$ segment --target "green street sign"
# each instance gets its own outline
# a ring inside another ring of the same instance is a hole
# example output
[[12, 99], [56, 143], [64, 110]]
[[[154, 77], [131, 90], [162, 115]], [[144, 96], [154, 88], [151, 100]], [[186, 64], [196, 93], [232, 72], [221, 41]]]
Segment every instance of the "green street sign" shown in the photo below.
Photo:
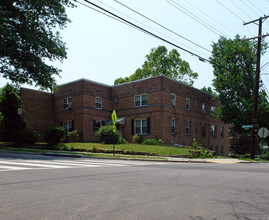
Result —
[[247, 130], [253, 127], [251, 126], [253, 125], [242, 125], [242, 129], [243, 127], [246, 131]]

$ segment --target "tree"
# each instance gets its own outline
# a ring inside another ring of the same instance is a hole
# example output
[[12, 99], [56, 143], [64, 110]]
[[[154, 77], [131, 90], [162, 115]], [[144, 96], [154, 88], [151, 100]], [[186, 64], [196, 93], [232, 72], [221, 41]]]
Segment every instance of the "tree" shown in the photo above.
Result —
[[21, 99], [18, 93], [17, 89], [8, 84], [1, 90], [0, 97], [0, 140], [10, 142], [14, 142], [19, 144], [23, 143], [27, 143], [32, 144], [36, 142], [40, 135], [35, 131], [28, 129], [26, 120], [24, 118], [24, 111], [22, 111], [22, 114], [18, 114], [18, 108], [22, 108], [22, 104]]
[[218, 95], [213, 91], [214, 90], [210, 87], [207, 87], [207, 89], [205, 86], [200, 90], [214, 96]]
[[25, 130], [27, 126], [27, 124], [23, 117], [23, 114], [21, 115], [18, 114], [18, 108], [22, 108], [21, 100], [19, 95], [18, 94], [16, 89], [9, 85], [6, 85], [2, 90], [0, 101], [0, 111], [2, 115], [2, 118], [0, 126], [0, 135], [2, 140], [7, 141], [17, 141], [21, 138], [19, 136], [23, 130]]
[[115, 85], [136, 80], [151, 77], [162, 75], [169, 77], [175, 80], [179, 81], [188, 85], [193, 85], [193, 79], [196, 79], [198, 76], [198, 74], [192, 71], [188, 63], [180, 58], [180, 55], [176, 49], [172, 49], [169, 53], [165, 46], [158, 46], [160, 47], [151, 49], [150, 54], [146, 55], [146, 59], [142, 67], [137, 69], [134, 74], [129, 77], [122, 78], [122, 76], [114, 81]]
[[19, 84], [27, 83], [28, 84], [35, 84], [43, 88], [49, 88], [54, 81], [53, 75], [59, 75], [60, 70], [47, 64], [46, 61], [53, 61], [58, 60], [62, 61], [66, 56], [66, 48], [64, 43], [62, 42], [58, 31], [54, 31], [54, 28], [59, 27], [60, 29], [64, 28], [68, 21], [64, 6], [72, 7], [74, 5], [68, 0], [48, 0], [44, 1], [28, 0], [6, 0], [0, 2], [0, 76], [10, 80], [14, 83]]
[[[255, 75], [256, 57], [256, 42], [243, 40], [237, 35], [234, 40], [221, 37], [217, 43], [213, 43], [212, 48], [213, 46], [212, 55], [209, 60], [213, 63], [214, 71], [213, 85], [222, 106], [217, 110], [219, 119], [231, 125], [233, 132], [237, 135], [246, 133], [246, 131], [242, 129], [242, 125], [247, 124], [252, 124], [253, 95]], [[266, 119], [266, 114], [268, 117], [268, 106], [269, 108], [268, 98], [264, 91], [260, 90], [259, 95], [258, 118], [258, 125], [265, 123], [269, 126], [269, 118]], [[262, 49], [262, 54], [266, 52], [267, 46], [264, 42]]]

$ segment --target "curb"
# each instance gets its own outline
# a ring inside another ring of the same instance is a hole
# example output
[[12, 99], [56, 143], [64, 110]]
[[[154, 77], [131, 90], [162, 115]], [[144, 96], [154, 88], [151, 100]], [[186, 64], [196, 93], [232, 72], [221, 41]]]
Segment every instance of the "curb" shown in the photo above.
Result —
[[78, 154], [58, 153], [50, 153], [32, 152], [20, 151], [0, 150], [0, 152], [12, 153], [21, 154], [41, 155], [44, 156], [64, 157], [81, 158], [101, 159], [114, 160], [124, 160], [141, 161], [158, 162], [162, 162], [181, 163], [205, 163], [224, 164], [231, 164], [248, 163], [269, 163], [269, 162], [264, 161], [266, 162], [260, 161], [262, 162], [256, 161], [238, 161], [234, 162], [230, 161], [230, 163], [229, 163], [228, 158], [226, 163], [218, 162], [219, 161], [202, 160], [188, 159], [184, 158], [181, 160], [172, 160], [166, 157], [163, 157], [167, 159], [165, 160], [152, 159], [132, 158], [121, 158], [101, 157], [95, 157]]

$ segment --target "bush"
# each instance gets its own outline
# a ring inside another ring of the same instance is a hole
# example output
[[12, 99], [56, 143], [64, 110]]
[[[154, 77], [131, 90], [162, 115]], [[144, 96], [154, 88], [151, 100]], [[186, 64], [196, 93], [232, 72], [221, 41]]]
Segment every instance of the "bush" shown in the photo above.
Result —
[[105, 125], [107, 126], [102, 126], [95, 134], [95, 136], [99, 138], [101, 142], [104, 142], [106, 144], [115, 144], [119, 143], [120, 135], [118, 131], [117, 130], [115, 134], [113, 131], [113, 126], [111, 125]]
[[142, 136], [140, 135], [134, 135], [132, 138], [132, 142], [138, 144], [140, 144], [142, 140]]
[[33, 130], [27, 129], [23, 131], [22, 134], [22, 142], [28, 144], [35, 144], [40, 136], [40, 135], [37, 131]]
[[46, 132], [45, 139], [45, 140], [50, 146], [54, 146], [61, 142], [64, 138], [65, 134], [65, 131], [63, 127], [58, 127], [56, 126]]
[[69, 143], [73, 143], [71, 142], [75, 143], [79, 141], [79, 134], [77, 130], [75, 130], [73, 131], [68, 133], [68, 135], [67, 139]]
[[240, 158], [240, 155], [235, 153], [233, 153], [229, 156], [232, 158]]
[[124, 138], [120, 137], [119, 142], [119, 144], [128, 144], [128, 143]]
[[163, 143], [163, 142], [160, 138], [159, 140], [153, 139], [146, 139], [143, 143], [143, 144], [148, 145], [162, 145]]
[[200, 146], [197, 142], [196, 138], [193, 138], [193, 145], [192, 143], [194, 149], [195, 148], [200, 148], [201, 147], [201, 143]]

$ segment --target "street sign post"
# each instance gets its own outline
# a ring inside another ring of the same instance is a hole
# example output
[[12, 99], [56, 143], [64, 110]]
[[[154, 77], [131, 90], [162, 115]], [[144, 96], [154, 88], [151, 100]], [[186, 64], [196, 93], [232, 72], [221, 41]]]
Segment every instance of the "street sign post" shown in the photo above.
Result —
[[[117, 117], [115, 109], [114, 109], [111, 116], [113, 123], [113, 132], [116, 133], [116, 125]], [[115, 155], [115, 144], [113, 141], [113, 155]]]

